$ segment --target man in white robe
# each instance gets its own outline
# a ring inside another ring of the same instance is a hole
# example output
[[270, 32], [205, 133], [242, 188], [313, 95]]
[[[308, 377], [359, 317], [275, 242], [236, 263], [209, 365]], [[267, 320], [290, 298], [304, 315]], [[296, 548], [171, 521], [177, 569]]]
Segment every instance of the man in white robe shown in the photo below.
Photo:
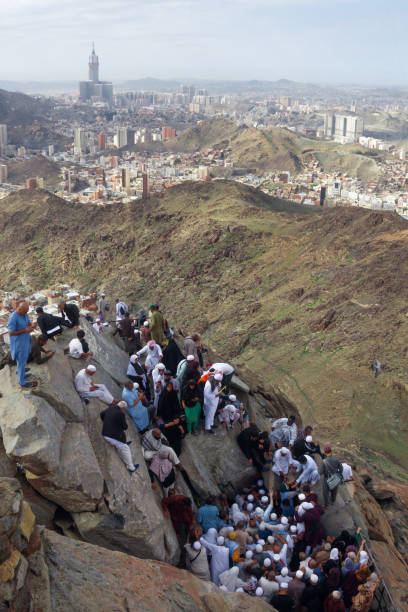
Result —
[[214, 374], [212, 385], [212, 376], [207, 381], [204, 388], [204, 405], [203, 409], [205, 417], [205, 431], [208, 433], [214, 433], [212, 429], [214, 425], [214, 419], [219, 402], [219, 390], [221, 385], [222, 377], [221, 373]]
[[229, 549], [224, 546], [224, 537], [218, 536], [216, 544], [211, 543], [203, 537], [200, 538], [200, 542], [212, 555], [210, 564], [211, 578], [212, 582], [219, 587], [219, 575], [229, 569]]
[[109, 405], [113, 403], [114, 398], [105, 385], [101, 384], [95, 385], [92, 380], [92, 377], [96, 371], [95, 366], [90, 365], [79, 371], [75, 377], [74, 384], [79, 396], [83, 399], [96, 398]]

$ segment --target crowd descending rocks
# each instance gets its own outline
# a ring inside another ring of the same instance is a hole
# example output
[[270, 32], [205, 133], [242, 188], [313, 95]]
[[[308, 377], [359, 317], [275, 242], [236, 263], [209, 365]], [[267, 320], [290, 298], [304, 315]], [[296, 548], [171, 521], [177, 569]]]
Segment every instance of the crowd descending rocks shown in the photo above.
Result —
[[[380, 580], [370, 562], [359, 530], [355, 533], [326, 534], [321, 519], [329, 504], [335, 504], [339, 487], [353, 476], [351, 468], [336, 457], [328, 444], [322, 449], [314, 439], [312, 426], [298, 428], [295, 416], [289, 415], [272, 422], [269, 431], [261, 431], [251, 422], [244, 406], [231, 391], [234, 368], [227, 363], [204, 364], [205, 349], [198, 334], [184, 337], [182, 353], [176, 335], [156, 304], [152, 304], [147, 315], [143, 309], [133, 318], [122, 299], [115, 302], [115, 321], [106, 321], [108, 309], [103, 293], [98, 302], [98, 316], [93, 326], [97, 333], [119, 335], [129, 358], [122, 398], [114, 398], [105, 385], [94, 382], [98, 369], [88, 361], [92, 356], [83, 330], [78, 330], [67, 351], [70, 358], [83, 360], [85, 367], [76, 374], [74, 384], [81, 400], [87, 403], [95, 397], [108, 406], [101, 412], [102, 434], [106, 442], [115, 448], [129, 472], [135, 473], [140, 465], [133, 463], [130, 440], [126, 439], [127, 417], [131, 418], [141, 438], [141, 445], [153, 488], [161, 487], [163, 514], [171, 519], [183, 552], [181, 564], [202, 580], [210, 580], [226, 592], [246, 592], [249, 596], [262, 598], [280, 612], [291, 610], [302, 612], [368, 612]], [[237, 432], [237, 443], [254, 469], [254, 480], [232, 498], [225, 496], [194, 501], [200, 507], [195, 517], [192, 498], [175, 494], [176, 471], [184, 472], [179, 458], [185, 436], [213, 435], [215, 444], [222, 444], [222, 436], [216, 434], [216, 427]], [[27, 319], [28, 305], [22, 302], [10, 318], [11, 356], [17, 362], [19, 382], [22, 387], [36, 386], [36, 380], [28, 382], [26, 364], [30, 357], [30, 335], [36, 327]], [[53, 355], [45, 347], [49, 339], [61, 333], [64, 327], [78, 328], [80, 321], [74, 308], [62, 301], [60, 308], [62, 317], [47, 318], [42, 310], [37, 313], [41, 321], [40, 351]]]

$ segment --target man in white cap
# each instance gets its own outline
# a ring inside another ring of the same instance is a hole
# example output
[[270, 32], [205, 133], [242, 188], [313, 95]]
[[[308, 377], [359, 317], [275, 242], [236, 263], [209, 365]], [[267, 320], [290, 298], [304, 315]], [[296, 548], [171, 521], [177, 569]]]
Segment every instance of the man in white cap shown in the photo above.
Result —
[[234, 367], [227, 363], [218, 362], [211, 365], [211, 369], [218, 373], [222, 373], [222, 383], [225, 388], [227, 393], [229, 393], [230, 386], [232, 378], [234, 373]]
[[74, 382], [75, 387], [81, 399], [86, 401], [90, 398], [96, 398], [109, 405], [114, 402], [114, 398], [105, 385], [101, 384], [93, 384], [92, 377], [96, 371], [96, 367], [92, 365], [88, 365], [87, 367], [79, 371], [75, 377]]
[[217, 409], [219, 403], [220, 389], [222, 378], [222, 374], [218, 373], [209, 378], [206, 383], [204, 389], [204, 405], [203, 409], [205, 417], [205, 431], [208, 433], [214, 434], [213, 428], [214, 426], [214, 419]]
[[144, 366], [149, 374], [153, 369], [163, 358], [163, 354], [161, 348], [154, 340], [150, 340], [142, 349], [137, 352], [137, 356], [140, 357], [143, 355], [146, 355], [145, 363]]
[[205, 547], [212, 555], [210, 564], [211, 576], [211, 580], [215, 585], [219, 586], [219, 575], [229, 569], [229, 549], [224, 544], [224, 537], [218, 536], [216, 545], [201, 537], [200, 540], [201, 545]]
[[[280, 586], [275, 577], [274, 572], [268, 570], [271, 564], [271, 559], [265, 559], [264, 564], [266, 571], [267, 571], [266, 575], [262, 576], [259, 580], [258, 584], [263, 590], [263, 599], [269, 603], [271, 599], [274, 595], [278, 593]], [[265, 567], [265, 565], [269, 560], [269, 565]]]
[[[219, 419], [224, 429], [228, 430], [232, 428], [238, 422], [240, 418], [240, 410], [236, 408], [236, 406], [229, 399], [226, 404], [222, 408], [219, 412]], [[234, 395], [229, 397], [235, 397]]]
[[181, 360], [177, 365], [176, 378], [180, 390], [185, 386], [183, 382], [185, 378], [186, 373], [189, 368], [189, 363], [192, 364], [195, 360], [193, 354], [188, 354], [186, 358]]
[[300, 470], [300, 474], [296, 480], [297, 484], [308, 483], [314, 485], [320, 478], [318, 470], [317, 465], [313, 459], [308, 455], [304, 455], [299, 458]]
[[293, 462], [291, 453], [289, 449], [285, 447], [282, 447], [275, 451], [274, 455], [273, 460], [272, 472], [274, 473], [274, 490], [279, 491], [282, 483], [286, 478], [288, 474], [289, 469]]
[[307, 584], [306, 585], [302, 595], [301, 601], [301, 605], [309, 612], [319, 611], [320, 612], [323, 608], [322, 603], [324, 599], [324, 588], [320, 582], [317, 574], [312, 573]]
[[127, 405], [125, 401], [120, 401], [118, 404], [110, 406], [100, 414], [103, 423], [102, 434], [105, 440], [111, 445], [116, 448], [119, 455], [130, 473], [134, 473], [138, 468], [140, 464], [134, 464], [132, 458], [129, 445], [126, 441], [126, 434], [127, 424], [125, 414]]
[[304, 572], [298, 569], [295, 574], [295, 578], [289, 583], [288, 588], [288, 595], [295, 600], [295, 608], [293, 609], [297, 612], [300, 612], [301, 608], [301, 599], [306, 585], [304, 581]]
[[297, 428], [295, 420], [295, 416], [289, 416], [288, 418], [284, 417], [276, 420], [272, 423], [270, 438], [271, 442], [275, 443], [279, 442], [290, 447], [294, 445], [297, 435]]
[[187, 543], [184, 546], [186, 553], [186, 566], [188, 570], [199, 578], [206, 581], [210, 581], [210, 573], [206, 548], [202, 546], [199, 541], [195, 541], [191, 544], [188, 537]]
[[142, 450], [145, 461], [151, 461], [156, 453], [158, 453], [164, 445], [169, 452], [169, 459], [174, 465], [178, 465], [180, 462], [174, 450], [169, 446], [169, 442], [162, 433], [160, 429], [156, 428], [147, 431], [144, 435], [142, 439]]
[[154, 394], [154, 412], [152, 416], [155, 417], [157, 412], [158, 404], [160, 395], [165, 386], [164, 376], [165, 368], [166, 370], [164, 363], [159, 362], [152, 371], [152, 375]]

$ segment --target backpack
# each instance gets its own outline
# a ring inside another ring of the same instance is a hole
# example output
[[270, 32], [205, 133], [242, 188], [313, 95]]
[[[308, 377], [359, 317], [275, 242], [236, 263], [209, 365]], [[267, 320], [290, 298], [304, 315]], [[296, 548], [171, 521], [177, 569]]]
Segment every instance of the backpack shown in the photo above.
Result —
[[124, 306], [120, 306], [120, 307], [119, 311], [121, 315], [125, 315], [125, 311], [126, 312], [124, 308], [122, 307]]

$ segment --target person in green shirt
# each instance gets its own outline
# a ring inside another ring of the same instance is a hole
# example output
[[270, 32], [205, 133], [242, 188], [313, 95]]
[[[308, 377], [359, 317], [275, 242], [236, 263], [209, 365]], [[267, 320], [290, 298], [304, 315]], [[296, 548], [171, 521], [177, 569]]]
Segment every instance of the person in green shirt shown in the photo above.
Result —
[[162, 345], [164, 341], [164, 331], [165, 323], [164, 318], [162, 314], [158, 309], [158, 305], [151, 305], [150, 308], [151, 314], [149, 324], [150, 322], [150, 327], [151, 337], [154, 341], [160, 345]]

